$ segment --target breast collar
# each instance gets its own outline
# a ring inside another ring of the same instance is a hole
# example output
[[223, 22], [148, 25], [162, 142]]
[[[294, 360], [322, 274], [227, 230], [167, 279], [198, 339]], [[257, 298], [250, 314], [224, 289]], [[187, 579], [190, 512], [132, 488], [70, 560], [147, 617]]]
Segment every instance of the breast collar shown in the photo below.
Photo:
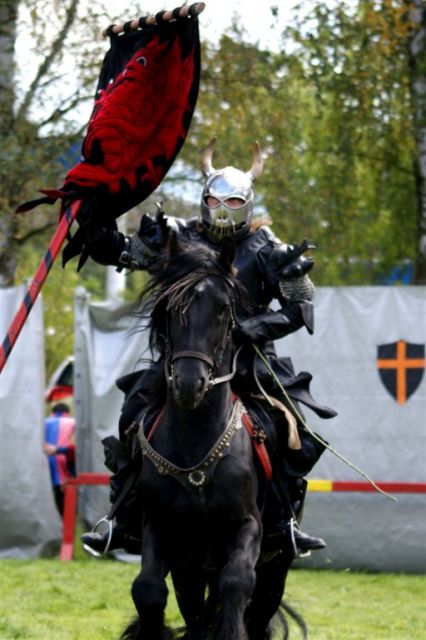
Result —
[[244, 408], [239, 398], [233, 405], [231, 416], [225, 429], [213, 446], [199, 463], [191, 467], [187, 468], [179, 467], [163, 456], [154, 449], [145, 435], [144, 430], [143, 417], [140, 423], [138, 433], [138, 437], [141, 447], [143, 456], [150, 460], [160, 475], [168, 475], [174, 478], [178, 481], [189, 491], [201, 491], [213, 478], [216, 467], [220, 460], [224, 458], [229, 453], [232, 440], [237, 431], [242, 428], [242, 423], [241, 418]]

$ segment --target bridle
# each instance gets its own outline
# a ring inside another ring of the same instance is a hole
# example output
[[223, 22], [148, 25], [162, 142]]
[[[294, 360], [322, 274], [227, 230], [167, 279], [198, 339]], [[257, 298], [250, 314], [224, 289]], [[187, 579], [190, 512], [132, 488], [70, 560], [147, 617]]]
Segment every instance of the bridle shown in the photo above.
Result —
[[[178, 359], [186, 358], [197, 359], [208, 365], [209, 369], [206, 391], [210, 390], [216, 385], [221, 384], [230, 380], [234, 377], [237, 369], [237, 360], [239, 352], [241, 348], [237, 349], [233, 358], [231, 370], [228, 374], [222, 376], [214, 377], [213, 373], [219, 367], [231, 336], [232, 329], [236, 322], [235, 315], [235, 307], [234, 296], [230, 293], [229, 317], [227, 323], [227, 329], [213, 357], [197, 350], [186, 350], [174, 352], [166, 353], [165, 364], [165, 372], [168, 385], [171, 386], [173, 379], [174, 364]], [[234, 290], [234, 283], [227, 277], [221, 274], [207, 272], [200, 275], [200, 278], [211, 276], [218, 277], [224, 280], [228, 288]], [[167, 335], [166, 344], [170, 346], [171, 342], [169, 327], [167, 322]]]
[[196, 351], [186, 351], [176, 352], [170, 359], [165, 361], [166, 377], [168, 385], [171, 386], [173, 379], [173, 365], [175, 361], [181, 358], [192, 358], [200, 360], [209, 365], [209, 377], [206, 389], [208, 391], [216, 385], [221, 384], [230, 380], [234, 377], [237, 370], [237, 358], [242, 347], [240, 346], [235, 352], [230, 373], [222, 376], [213, 377], [213, 371], [217, 368], [218, 364], [211, 358], [202, 352]]

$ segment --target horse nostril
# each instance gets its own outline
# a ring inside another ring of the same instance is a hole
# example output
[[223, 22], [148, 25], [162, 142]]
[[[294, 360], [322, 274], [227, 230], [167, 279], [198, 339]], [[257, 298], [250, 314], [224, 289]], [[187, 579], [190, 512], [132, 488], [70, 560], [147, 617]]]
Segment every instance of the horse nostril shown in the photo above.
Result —
[[202, 392], [205, 387], [205, 385], [206, 381], [204, 376], [201, 376], [199, 379], [198, 391], [201, 392]]

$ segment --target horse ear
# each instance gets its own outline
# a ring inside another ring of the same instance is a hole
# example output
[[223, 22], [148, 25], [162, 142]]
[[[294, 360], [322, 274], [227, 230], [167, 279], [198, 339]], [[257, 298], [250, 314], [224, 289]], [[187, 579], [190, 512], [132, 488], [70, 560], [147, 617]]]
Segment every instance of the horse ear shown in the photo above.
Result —
[[180, 247], [177, 234], [175, 230], [171, 230], [169, 231], [167, 247], [169, 256], [170, 255], [175, 255], [179, 253]]
[[235, 258], [235, 240], [231, 237], [225, 237], [222, 242], [220, 252], [220, 260], [225, 267], [228, 272], [232, 272], [232, 264]]

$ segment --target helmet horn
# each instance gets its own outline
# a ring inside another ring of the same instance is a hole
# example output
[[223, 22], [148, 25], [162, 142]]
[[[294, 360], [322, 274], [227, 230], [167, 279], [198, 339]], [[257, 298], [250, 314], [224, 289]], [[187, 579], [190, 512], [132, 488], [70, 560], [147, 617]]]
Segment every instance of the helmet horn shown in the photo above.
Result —
[[216, 137], [213, 137], [207, 146], [203, 149], [202, 154], [202, 160], [201, 164], [203, 175], [207, 177], [212, 174], [215, 170], [212, 164], [212, 157], [215, 146], [217, 139]]
[[253, 157], [252, 166], [249, 173], [251, 174], [253, 180], [259, 177], [263, 170], [263, 158], [261, 149], [260, 145], [258, 141], [255, 141], [255, 147]]

